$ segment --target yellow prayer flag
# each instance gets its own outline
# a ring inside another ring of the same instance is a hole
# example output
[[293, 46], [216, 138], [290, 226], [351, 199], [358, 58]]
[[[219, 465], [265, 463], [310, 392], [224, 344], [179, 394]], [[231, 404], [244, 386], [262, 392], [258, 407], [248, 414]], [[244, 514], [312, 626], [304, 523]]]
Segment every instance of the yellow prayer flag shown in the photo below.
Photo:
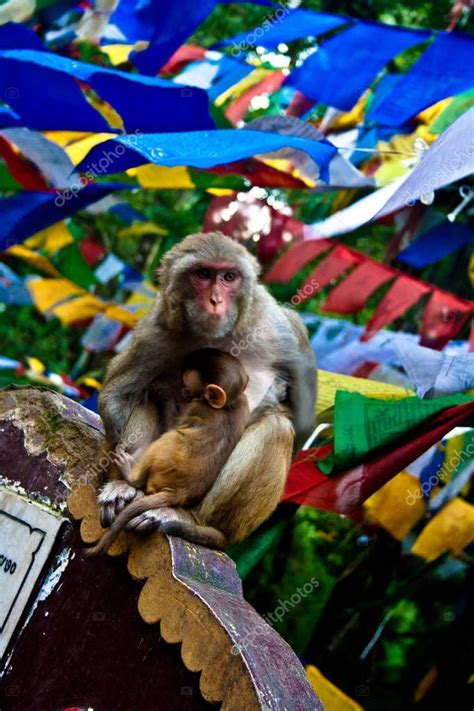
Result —
[[353, 127], [358, 126], [363, 123], [365, 108], [368, 96], [368, 92], [364, 92], [352, 109], [350, 111], [344, 112], [335, 118], [330, 124], [331, 131], [334, 130], [338, 131], [347, 130]]
[[209, 188], [205, 191], [211, 195], [220, 196], [229, 196], [234, 194], [236, 190], [232, 190], [227, 188]]
[[123, 324], [129, 328], [133, 328], [139, 320], [140, 316], [120, 306], [115, 304], [111, 304], [106, 307], [105, 314], [106, 317], [118, 321]]
[[85, 293], [83, 289], [79, 287], [69, 280], [59, 278], [57, 279], [32, 279], [27, 282], [27, 287], [30, 292], [35, 306], [43, 313], [47, 312], [49, 309], [63, 300], [73, 296]]
[[105, 304], [98, 298], [90, 294], [86, 294], [76, 299], [70, 300], [53, 308], [52, 313], [65, 325], [69, 325], [76, 322], [91, 319], [98, 313], [105, 309]]
[[94, 378], [90, 376], [84, 376], [79, 378], [76, 382], [77, 385], [85, 385], [86, 387], [90, 387], [95, 389], [97, 390], [101, 390], [102, 386], [102, 384]]
[[276, 70], [259, 67], [252, 71], [238, 82], [224, 91], [223, 93], [216, 98], [214, 102], [217, 107], [222, 106], [227, 100], [232, 98], [234, 101], [246, 91], [261, 81], [267, 76]]
[[411, 396], [415, 396], [415, 392], [411, 389], [370, 380], [362, 378], [334, 373], [322, 370], [318, 370], [318, 387], [317, 410], [318, 414], [334, 406], [336, 390], [345, 390], [351, 392], [357, 392], [370, 397], [374, 397], [391, 400], [395, 400]]
[[126, 62], [128, 59], [130, 53], [134, 48], [134, 44], [114, 44], [110, 45], [105, 45], [100, 47], [101, 51], [107, 55], [113, 65], [116, 66]]
[[90, 91], [86, 91], [84, 94], [87, 101], [107, 122], [111, 128], [115, 128], [125, 132], [125, 128], [121, 117], [112, 105], [102, 99]]
[[456, 497], [446, 504], [424, 528], [411, 549], [411, 553], [424, 558], [429, 561], [434, 559], [446, 551], [451, 550], [453, 555], [459, 555], [465, 547], [474, 541], [474, 506]]
[[74, 166], [78, 165], [92, 148], [112, 138], [116, 138], [116, 134], [103, 132], [105, 133], [99, 133], [89, 134], [69, 144], [64, 147], [65, 151], [74, 165]]
[[474, 253], [470, 256], [470, 260], [468, 266], [468, 276], [472, 286], [474, 287]]
[[371, 496], [364, 505], [369, 522], [374, 523], [382, 527], [398, 540], [403, 540], [405, 537], [422, 517], [426, 509], [420, 484], [418, 478], [405, 471], [402, 471]]
[[13, 256], [20, 259], [37, 270], [53, 277], [60, 276], [60, 272], [55, 268], [48, 258], [33, 251], [21, 245], [16, 245], [9, 248], [6, 252], [9, 256]]
[[32, 249], [44, 249], [48, 254], [53, 255], [63, 247], [73, 242], [73, 238], [65, 222], [61, 221], [35, 234], [24, 241], [23, 246]]
[[415, 119], [417, 123], [421, 123], [427, 125], [425, 126], [430, 126], [437, 118], [449, 105], [452, 101], [454, 97], [450, 97], [439, 101], [425, 109], [417, 115]]
[[195, 186], [190, 177], [188, 169], [183, 166], [169, 167], [150, 164], [146, 164], [136, 168], [132, 168], [126, 171], [129, 176], [136, 177], [141, 186], [145, 188], [166, 189], [193, 189]]
[[41, 374], [45, 371], [45, 367], [44, 365], [38, 358], [34, 357], [27, 356], [27, 362], [29, 369], [35, 373], [36, 374]]
[[89, 136], [96, 135], [89, 132], [71, 131], [44, 131], [43, 134], [46, 138], [60, 146], [65, 147], [69, 145], [85, 138]]
[[306, 673], [309, 681], [312, 687], [322, 702], [325, 711], [363, 711], [363, 707], [347, 695], [322, 674], [320, 670], [313, 665], [306, 666]]
[[117, 235], [121, 238], [137, 235], [150, 234], [155, 234], [159, 236], [168, 234], [168, 230], [150, 221], [139, 221], [137, 220], [128, 227], [119, 230]]

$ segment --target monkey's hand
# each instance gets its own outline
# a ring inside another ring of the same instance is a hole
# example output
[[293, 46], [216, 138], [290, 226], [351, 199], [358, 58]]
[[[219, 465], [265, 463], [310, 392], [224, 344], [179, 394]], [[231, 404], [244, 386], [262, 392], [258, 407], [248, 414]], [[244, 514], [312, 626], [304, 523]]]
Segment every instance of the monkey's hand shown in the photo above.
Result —
[[102, 527], [106, 527], [110, 526], [115, 518], [138, 494], [138, 490], [131, 486], [125, 481], [112, 481], [105, 484], [102, 488], [99, 494], [98, 499], [100, 514], [100, 522]]
[[136, 533], [150, 533], [159, 530], [165, 530], [167, 526], [170, 522], [182, 521], [182, 515], [180, 511], [176, 509], [167, 507], [163, 507], [158, 509], [146, 511], [130, 520], [124, 529]]
[[127, 482], [130, 482], [130, 472], [131, 472], [135, 462], [135, 457], [123, 448], [118, 446], [117, 447], [113, 456], [113, 460], [123, 477]]

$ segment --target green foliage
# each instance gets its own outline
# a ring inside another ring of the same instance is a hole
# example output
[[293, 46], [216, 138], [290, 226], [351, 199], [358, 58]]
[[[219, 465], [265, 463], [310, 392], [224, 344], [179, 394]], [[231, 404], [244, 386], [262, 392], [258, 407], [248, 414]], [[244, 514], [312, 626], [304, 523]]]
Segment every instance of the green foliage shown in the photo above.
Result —
[[2, 335], [2, 355], [24, 362], [26, 356], [34, 356], [41, 360], [49, 370], [68, 374], [81, 349], [80, 342], [82, 332], [76, 328], [64, 328], [56, 318], [45, 320], [34, 307], [26, 306], [5, 307], [0, 303], [0, 331]]

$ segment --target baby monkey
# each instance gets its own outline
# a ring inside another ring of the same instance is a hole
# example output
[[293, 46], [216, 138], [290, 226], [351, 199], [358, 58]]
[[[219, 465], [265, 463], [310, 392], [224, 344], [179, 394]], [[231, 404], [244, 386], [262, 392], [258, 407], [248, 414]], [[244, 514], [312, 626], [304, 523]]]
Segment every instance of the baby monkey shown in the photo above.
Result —
[[244, 391], [248, 382], [248, 377], [240, 361], [229, 353], [212, 348], [205, 348], [191, 353], [185, 358], [182, 378], [189, 401], [185, 404], [174, 429], [168, 431], [152, 443], [135, 466], [129, 454], [122, 450], [117, 452], [115, 460], [123, 475], [130, 483], [145, 482], [146, 495], [132, 501], [116, 518], [97, 544], [86, 552], [89, 556], [106, 551], [126, 524], [134, 517], [146, 511], [162, 507], [188, 507], [200, 501], [211, 487], [230, 454], [242, 436], [250, 418], [248, 403]]

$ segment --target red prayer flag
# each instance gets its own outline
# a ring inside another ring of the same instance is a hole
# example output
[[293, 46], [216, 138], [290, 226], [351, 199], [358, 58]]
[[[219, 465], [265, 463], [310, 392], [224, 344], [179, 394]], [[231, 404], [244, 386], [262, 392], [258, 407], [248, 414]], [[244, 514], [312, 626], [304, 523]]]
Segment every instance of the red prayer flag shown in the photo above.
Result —
[[266, 76], [259, 82], [247, 90], [228, 107], [224, 113], [228, 120], [234, 124], [236, 124], [243, 119], [248, 109], [253, 98], [265, 94], [271, 94], [278, 90], [286, 77], [282, 70], [277, 70]]
[[425, 309], [421, 331], [421, 345], [439, 349], [443, 348], [451, 339], [455, 337], [467, 321], [473, 312], [474, 307], [473, 303], [461, 299], [447, 292], [435, 289]]
[[303, 242], [291, 248], [279, 258], [270, 271], [265, 275], [264, 280], [267, 283], [285, 283], [295, 276], [301, 268], [321, 254], [334, 246], [334, 243], [329, 240], [323, 239], [319, 240], [312, 240]]
[[331, 281], [339, 276], [350, 267], [360, 263], [363, 257], [358, 254], [353, 252], [343, 245], [339, 243], [320, 263], [305, 281], [298, 291], [299, 303], [304, 302], [310, 298], [321, 289], [328, 285]]
[[361, 338], [362, 341], [367, 341], [378, 331], [393, 321], [401, 316], [410, 308], [419, 301], [421, 297], [430, 292], [433, 289], [428, 285], [402, 274], [396, 280], [390, 289], [381, 301], [378, 306], [375, 313], [367, 324], [365, 332]]
[[90, 266], [95, 266], [106, 254], [108, 250], [96, 240], [90, 236], [88, 236], [79, 243], [79, 250], [86, 264]]
[[10, 143], [2, 136], [0, 136], [0, 155], [4, 160], [7, 167], [12, 177], [26, 190], [37, 191], [39, 192], [48, 190], [48, 184], [36, 166], [26, 158], [16, 152]]
[[206, 55], [206, 49], [193, 44], [181, 45], [172, 56], [168, 60], [164, 66], [160, 70], [159, 75], [174, 74], [181, 70], [189, 63], [195, 61], [204, 60]]
[[254, 158], [249, 158], [241, 161], [236, 161], [207, 169], [204, 173], [212, 173], [220, 175], [238, 175], [246, 179], [253, 185], [264, 187], [300, 188], [304, 189], [308, 187], [303, 181], [288, 173], [281, 171]]
[[301, 92], [297, 90], [294, 95], [286, 111], [286, 115], [291, 116], [300, 117], [308, 111], [317, 103], [313, 100], [308, 98]]
[[324, 303], [321, 307], [321, 311], [343, 314], [354, 313], [361, 310], [366, 305], [366, 301], [377, 288], [395, 276], [395, 273], [390, 269], [371, 260], [366, 260], [359, 265], [339, 284], [332, 290]]

